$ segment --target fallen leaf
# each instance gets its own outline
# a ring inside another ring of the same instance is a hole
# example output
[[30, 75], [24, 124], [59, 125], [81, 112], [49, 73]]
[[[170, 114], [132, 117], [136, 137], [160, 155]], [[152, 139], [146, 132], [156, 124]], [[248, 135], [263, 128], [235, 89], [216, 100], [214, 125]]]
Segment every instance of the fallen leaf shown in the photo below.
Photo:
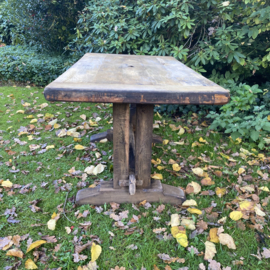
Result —
[[101, 246], [96, 244], [95, 245], [94, 241], [91, 247], [91, 262], [93, 262], [97, 260], [100, 255], [102, 251], [102, 250]]
[[205, 243], [205, 252], [204, 259], [206, 260], [213, 259], [213, 258], [217, 252], [216, 249], [215, 244], [211, 242], [207, 241]]
[[56, 224], [56, 220], [54, 219], [50, 219], [47, 223], [48, 229], [51, 230], [55, 230]]
[[235, 221], [239, 220], [243, 217], [243, 213], [240, 211], [234, 211], [230, 213], [230, 218]]
[[201, 215], [202, 213], [202, 211], [198, 209], [194, 208], [188, 208], [187, 211], [192, 214], [196, 214]]
[[10, 249], [6, 254], [6, 256], [11, 256], [16, 257], [23, 258], [23, 254], [24, 255], [22, 251], [18, 249]]
[[28, 269], [38, 269], [37, 265], [30, 259], [28, 259], [25, 263], [25, 268]]
[[185, 247], [189, 246], [188, 245], [187, 235], [184, 233], [178, 233], [175, 237], [177, 241], [181, 246]]
[[162, 174], [155, 174], [157, 173], [151, 175], [151, 177], [152, 179], [163, 180], [163, 178]]
[[2, 181], [1, 186], [10, 188], [11, 187], [13, 186], [13, 183], [8, 180], [4, 181]]
[[186, 200], [182, 205], [183, 206], [197, 206], [197, 204], [195, 200], [191, 199], [190, 200]]
[[238, 171], [239, 176], [240, 175], [244, 172], [245, 172], [245, 169], [243, 168], [239, 168]]
[[254, 203], [249, 201], [243, 201], [239, 203], [239, 206], [241, 210], [250, 211], [254, 210]]
[[201, 190], [201, 186], [197, 183], [193, 181], [187, 185], [187, 189], [189, 186], [193, 187], [193, 192], [194, 194], [198, 194]]
[[181, 218], [181, 222], [180, 225], [185, 227], [186, 228], [191, 230], [195, 230], [196, 229], [194, 220], [191, 220], [183, 218], [182, 220]]
[[218, 228], [211, 228], [209, 232], [210, 241], [214, 243], [219, 243], [219, 237], [217, 236]]
[[99, 174], [103, 172], [105, 168], [105, 165], [101, 164], [98, 164], [93, 170], [93, 174], [95, 175]]
[[220, 198], [225, 194], [226, 194], [226, 188], [221, 188], [217, 187], [215, 190], [217, 196]]
[[203, 169], [199, 168], [192, 168], [193, 173], [201, 177], [204, 175]]
[[216, 183], [213, 181], [212, 180], [210, 177], [205, 177], [207, 178], [203, 178], [201, 181], [201, 184], [204, 186], [208, 186], [213, 185]]
[[86, 147], [83, 146], [78, 144], [78, 145], [75, 146], [74, 149], [79, 150], [84, 150]]
[[32, 249], [37, 248], [43, 244], [47, 243], [47, 242], [43, 240], [40, 240], [33, 242], [28, 248], [26, 252], [27, 253], [32, 250]]
[[270, 250], [264, 247], [263, 250], [264, 251], [260, 254], [264, 257], [263, 258], [269, 259], [267, 258], [270, 258]]
[[177, 164], [173, 164], [172, 167], [174, 171], [180, 171], [181, 170], [181, 166], [180, 166]]
[[171, 222], [171, 227], [179, 226], [180, 224], [180, 219], [178, 214], [172, 214], [171, 216], [171, 220], [170, 224]]
[[219, 240], [221, 244], [226, 245], [227, 245], [228, 248], [232, 249], [236, 249], [236, 248], [233, 238], [228, 234], [221, 233], [220, 235], [219, 233]]

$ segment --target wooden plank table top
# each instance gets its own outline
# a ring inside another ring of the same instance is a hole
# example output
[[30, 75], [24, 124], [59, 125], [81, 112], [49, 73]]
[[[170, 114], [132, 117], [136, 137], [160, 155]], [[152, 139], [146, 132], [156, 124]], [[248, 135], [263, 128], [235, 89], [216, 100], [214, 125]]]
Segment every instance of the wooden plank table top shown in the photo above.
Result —
[[69, 69], [45, 88], [44, 94], [46, 99], [50, 101], [67, 101], [113, 103], [161, 104], [226, 104], [229, 100], [229, 91], [212, 82], [183, 64], [172, 57], [160, 56], [119, 55], [111, 54], [87, 53]]

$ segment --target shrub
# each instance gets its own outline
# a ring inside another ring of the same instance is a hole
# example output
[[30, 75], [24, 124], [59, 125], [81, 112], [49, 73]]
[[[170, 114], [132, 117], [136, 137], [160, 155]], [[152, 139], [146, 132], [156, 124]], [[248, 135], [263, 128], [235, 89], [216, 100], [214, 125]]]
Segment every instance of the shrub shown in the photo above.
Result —
[[264, 148], [265, 144], [270, 143], [270, 138], [268, 138], [270, 130], [270, 124], [268, 115], [270, 115], [270, 110], [267, 110], [264, 105], [257, 106], [258, 97], [263, 91], [258, 88], [258, 84], [251, 87], [249, 85], [241, 84], [240, 85], [231, 89], [232, 95], [231, 100], [228, 104], [224, 105], [220, 109], [220, 114], [211, 111], [207, 117], [211, 118], [214, 120], [209, 129], [225, 130], [225, 133], [231, 134], [232, 139], [235, 140], [240, 137], [243, 139], [250, 140], [258, 144], [259, 148]]
[[4, 19], [11, 22], [17, 28], [22, 29], [25, 40], [28, 44], [38, 46], [43, 50], [60, 52], [63, 51], [63, 47], [74, 38], [75, 30], [74, 31], [78, 17], [78, 11], [82, 10], [84, 6], [84, 1], [64, 0], [23, 0], [19, 1], [15, 0], [6, 0], [1, 12], [4, 14]]
[[155, 0], [106, 0], [102, 1], [96, 0], [90, 0], [80, 16], [77, 26], [77, 38], [67, 48], [81, 54], [87, 52], [162, 55], [172, 55], [194, 69], [200, 71], [206, 70], [209, 76], [213, 69], [222, 74], [228, 71], [232, 74], [236, 74], [240, 80], [248, 77], [253, 78], [253, 74], [260, 75], [266, 80], [269, 73], [270, 53], [269, 42], [270, 20], [270, 3], [252, 0], [239, 1], [205, 0], [196, 1], [180, 0], [165, 0], [161, 1]]
[[4, 81], [13, 80], [11, 81], [25, 82], [29, 81], [37, 85], [43, 86], [55, 79], [65, 71], [71, 64], [72, 60], [59, 56], [54, 56], [47, 54], [43, 54], [39, 53], [36, 49], [32, 48], [28, 48], [23, 46], [17, 45], [19, 46], [6, 46], [0, 48], [0, 80]]

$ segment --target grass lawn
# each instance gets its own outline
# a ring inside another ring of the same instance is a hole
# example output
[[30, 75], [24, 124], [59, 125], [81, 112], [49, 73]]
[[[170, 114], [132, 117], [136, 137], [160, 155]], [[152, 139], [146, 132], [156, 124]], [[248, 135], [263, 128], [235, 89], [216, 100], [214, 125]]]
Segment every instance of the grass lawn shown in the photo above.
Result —
[[[201, 215], [188, 213], [187, 207], [177, 207], [158, 203], [139, 205], [123, 204], [117, 209], [109, 204], [98, 207], [92, 205], [74, 206], [74, 197], [79, 189], [98, 184], [100, 180], [108, 181], [113, 178], [112, 142], [90, 144], [90, 135], [106, 130], [112, 126], [112, 104], [66, 103], [59, 102], [51, 103], [45, 101], [41, 88], [11, 87], [0, 87], [0, 264], [0, 269], [25, 269], [25, 262], [31, 258], [40, 269], [76, 269], [80, 266], [87, 265], [91, 258], [91, 246], [82, 248], [84, 244], [94, 241], [102, 247], [102, 252], [96, 262], [100, 269], [168, 269], [197, 270], [199, 265], [204, 264], [206, 270], [210, 262], [204, 260], [205, 242], [209, 240], [209, 229], [222, 227], [233, 239], [237, 249], [232, 249], [220, 243], [215, 243], [216, 253], [209, 269], [270, 269], [266, 249], [260, 258], [250, 255], [269, 247], [269, 190], [269, 182], [267, 166], [270, 162], [269, 154], [260, 152], [243, 142], [236, 144], [221, 134], [208, 130], [205, 124], [195, 114], [183, 119], [172, 119], [155, 115], [155, 120], [158, 125], [153, 131], [164, 138], [165, 144], [153, 146], [153, 157], [152, 173], [162, 174], [164, 183], [181, 187], [188, 192], [187, 199], [197, 201], [196, 208], [202, 211]], [[186, 229], [189, 244], [186, 248], [180, 245], [171, 234], [170, 216], [175, 213], [193, 222], [197, 229]], [[102, 173], [95, 175], [84, 174], [85, 167], [100, 164], [107, 165]], [[78, 128], [81, 138], [57, 135], [63, 129]], [[5, 255], [9, 249], [16, 248], [15, 243], [24, 254], [23, 258]], [[35, 250], [26, 253], [27, 248], [31, 243], [42, 239], [48, 241]], [[50, 230], [47, 224], [54, 212], [59, 215], [55, 230]], [[233, 210], [242, 210], [243, 217], [237, 222], [228, 217]], [[1, 246], [5, 237], [16, 236], [11, 247]], [[251, 201], [253, 207], [245, 211], [238, 206], [241, 201]], [[169, 263], [159, 257], [164, 253], [171, 257], [184, 259]], [[121, 221], [123, 226], [112, 218], [113, 210], [116, 215], [126, 215]], [[191, 169], [200, 168], [204, 169], [204, 177], [197, 176]], [[187, 185], [193, 181], [202, 187], [199, 192]], [[182, 169], [178, 171], [174, 171], [170, 159], [174, 160]], [[170, 125], [181, 126], [186, 131], [182, 135]], [[47, 126], [52, 119], [57, 119], [58, 126]], [[82, 150], [73, 149], [78, 144], [88, 148]], [[226, 194], [218, 196], [216, 188], [220, 188]], [[206, 185], [207, 180], [200, 181], [208, 177], [214, 182]], [[83, 250], [79, 254], [75, 255], [75, 247]], [[13, 185], [9, 187], [4, 187], [8, 179]], [[97, 125], [89, 123], [89, 119], [94, 122], [98, 120]], [[155, 233], [157, 228], [162, 228], [161, 233]], [[227, 216], [224, 224], [219, 220]], [[62, 210], [66, 201], [65, 216]]]

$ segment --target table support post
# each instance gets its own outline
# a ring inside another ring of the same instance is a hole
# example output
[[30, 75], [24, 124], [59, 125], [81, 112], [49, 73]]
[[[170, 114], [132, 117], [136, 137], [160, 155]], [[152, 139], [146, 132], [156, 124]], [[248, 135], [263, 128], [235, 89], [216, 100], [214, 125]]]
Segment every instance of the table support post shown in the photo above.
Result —
[[114, 169], [113, 170], [113, 188], [120, 188], [119, 184], [119, 180], [127, 180], [129, 176], [129, 129], [130, 113], [129, 104], [119, 104], [113, 103], [113, 135], [114, 133], [113, 140], [113, 158], [114, 156], [113, 165]]
[[149, 188], [151, 183], [151, 177], [150, 179], [151, 169], [152, 142], [153, 120], [153, 113], [154, 105], [144, 104], [137, 104], [136, 113], [137, 122], [136, 127], [136, 140], [135, 145], [136, 149], [135, 154], [135, 172], [136, 178], [143, 181], [142, 188]]

